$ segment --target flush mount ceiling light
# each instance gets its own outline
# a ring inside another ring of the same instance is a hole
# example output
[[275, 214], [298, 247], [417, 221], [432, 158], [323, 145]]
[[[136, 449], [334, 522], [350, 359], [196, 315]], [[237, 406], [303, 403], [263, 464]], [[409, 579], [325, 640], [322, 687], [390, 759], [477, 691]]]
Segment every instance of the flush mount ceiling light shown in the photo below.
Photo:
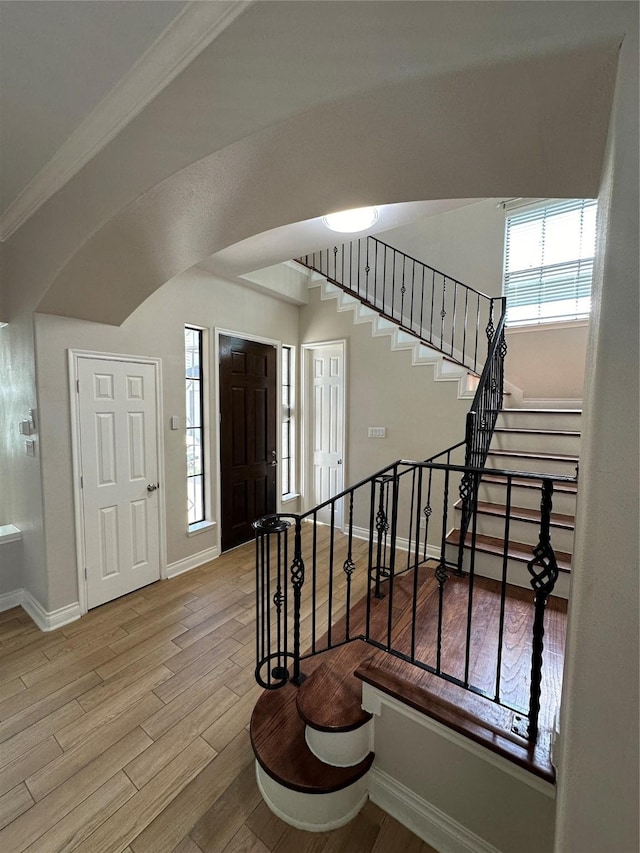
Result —
[[364, 230], [372, 226], [378, 220], [378, 208], [374, 207], [362, 207], [364, 208], [352, 209], [333, 213], [322, 217], [322, 221], [326, 227], [333, 231], [344, 233], [351, 233]]

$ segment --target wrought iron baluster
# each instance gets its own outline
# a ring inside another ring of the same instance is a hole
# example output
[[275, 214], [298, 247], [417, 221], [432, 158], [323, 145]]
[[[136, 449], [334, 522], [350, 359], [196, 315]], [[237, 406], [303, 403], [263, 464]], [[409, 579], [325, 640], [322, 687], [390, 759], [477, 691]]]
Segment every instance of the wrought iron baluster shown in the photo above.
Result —
[[305, 677], [300, 668], [300, 649], [301, 593], [305, 577], [305, 568], [302, 555], [301, 532], [301, 520], [296, 516], [295, 527], [294, 556], [291, 568], [291, 582], [294, 600], [293, 605], [294, 610], [293, 617], [294, 630], [293, 643], [293, 676], [292, 681], [297, 685], [301, 684]]
[[462, 362], [465, 363], [466, 353], [467, 324], [468, 322], [468, 302], [469, 292], [468, 288], [465, 288], [464, 316], [463, 331], [462, 354]]
[[447, 525], [449, 494], [449, 480], [450, 472], [446, 468], [444, 478], [443, 514], [439, 561], [435, 571], [435, 577], [439, 584], [438, 595], [437, 647], [436, 662], [436, 674], [441, 675], [442, 651], [442, 633], [444, 598], [444, 588], [449, 576], [446, 560], [446, 545]]
[[350, 622], [351, 590], [352, 576], [356, 567], [352, 555], [353, 525], [353, 510], [354, 494], [352, 489], [349, 493], [349, 509], [348, 532], [348, 545], [347, 556], [343, 565], [343, 571], [346, 577], [346, 606], [345, 629], [345, 640], [350, 640]]
[[406, 290], [405, 278], [406, 270], [406, 257], [407, 256], [403, 255], [402, 260], [402, 272], [401, 293], [400, 320], [403, 326], [405, 324], [404, 307], [405, 296]]
[[383, 475], [375, 480], [379, 485], [379, 500], [378, 509], [375, 518], [375, 525], [377, 533], [377, 553], [376, 566], [374, 567], [375, 577], [375, 597], [380, 600], [383, 596], [380, 589], [381, 579], [388, 577], [388, 569], [384, 563], [386, 552], [386, 538], [389, 527], [387, 510], [388, 492], [387, 484], [391, 478], [387, 475]]
[[[422, 496], [423, 476], [423, 467], [421, 466], [414, 467], [412, 489], [412, 517], [415, 510], [415, 537], [413, 571], [412, 612], [411, 643], [411, 661], [415, 660], [417, 616], [418, 581], [420, 560], [420, 527]], [[417, 485], [416, 482], [416, 467], [417, 467]]]
[[335, 500], [331, 501], [330, 520], [330, 537], [329, 560], [329, 581], [327, 611], [327, 648], [332, 648], [332, 620], [333, 598], [334, 568], [335, 529]]
[[544, 618], [547, 600], [552, 593], [559, 574], [555, 553], [551, 544], [550, 527], [551, 521], [553, 486], [552, 480], [545, 478], [542, 483], [540, 513], [541, 511], [540, 536], [539, 542], [533, 552], [533, 558], [527, 565], [531, 578], [530, 582], [535, 595], [534, 604], [534, 618], [532, 642], [532, 656], [528, 737], [531, 742], [535, 742], [537, 738], [542, 678], [544, 625]]
[[512, 475], [507, 475], [505, 515], [504, 536], [503, 559], [501, 586], [501, 592], [498, 645], [497, 653], [496, 674], [496, 686], [494, 698], [495, 702], [500, 702], [501, 692], [501, 675], [503, 648], [506, 595], [508, 563], [509, 540], [510, 532], [510, 522], [512, 491]]
[[451, 355], [454, 356], [454, 345], [456, 325], [456, 310], [457, 302], [458, 282], [454, 281], [453, 303], [452, 316], [451, 343]]
[[432, 273], [431, 301], [431, 309], [430, 322], [429, 333], [430, 333], [429, 340], [431, 344], [433, 340], [434, 309], [435, 293], [435, 270], [433, 270]]
[[426, 336], [425, 335], [423, 320], [424, 306], [425, 272], [425, 268], [423, 264], [422, 268], [421, 287], [420, 317], [419, 327], [420, 336], [423, 340]]
[[489, 312], [489, 318], [488, 323], [486, 329], [486, 334], [488, 341], [489, 346], [492, 342], [495, 331], [494, 318], [494, 298], [490, 299]]
[[313, 515], [312, 554], [312, 651], [315, 655], [316, 650], [317, 628], [316, 622], [317, 606], [317, 532], [318, 528], [317, 511], [314, 511]]
[[443, 277], [442, 300], [442, 306], [440, 314], [441, 319], [440, 334], [440, 348], [442, 349], [444, 346], [444, 338], [445, 320], [447, 313], [445, 305], [446, 301], [446, 277]]
[[391, 491], [391, 537], [389, 557], [388, 590], [388, 610], [387, 633], [387, 648], [392, 649], [393, 611], [393, 604], [395, 572], [398, 514], [398, 499], [399, 485], [398, 470], [397, 465], [394, 468], [394, 473], [390, 483]]

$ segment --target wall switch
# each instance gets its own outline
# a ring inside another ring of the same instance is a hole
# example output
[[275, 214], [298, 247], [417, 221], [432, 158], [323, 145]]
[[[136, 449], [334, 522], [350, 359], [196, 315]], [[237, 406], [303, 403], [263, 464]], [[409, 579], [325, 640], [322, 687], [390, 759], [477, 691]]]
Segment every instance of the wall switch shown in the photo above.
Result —
[[386, 438], [386, 427], [368, 427], [368, 438], [378, 438], [382, 439]]
[[180, 427], [180, 418], [177, 416], [171, 416], [170, 423], [170, 428], [173, 430], [178, 430]]
[[35, 447], [36, 443], [34, 439], [27, 439], [25, 442], [25, 451], [27, 456], [35, 457], [36, 453], [36, 449]]

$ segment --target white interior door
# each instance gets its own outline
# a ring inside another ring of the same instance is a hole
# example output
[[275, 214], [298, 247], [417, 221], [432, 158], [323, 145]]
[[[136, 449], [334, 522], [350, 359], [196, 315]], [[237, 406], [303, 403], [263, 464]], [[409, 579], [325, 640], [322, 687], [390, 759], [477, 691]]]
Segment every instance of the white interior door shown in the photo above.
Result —
[[[312, 506], [318, 505], [342, 491], [344, 487], [345, 379], [344, 343], [340, 342], [320, 345], [308, 349], [309, 425], [310, 429], [309, 444], [311, 450], [310, 481]], [[335, 524], [341, 527], [343, 522], [342, 500], [335, 507]], [[328, 523], [331, 519], [329, 507], [318, 514], [318, 520]]]
[[77, 377], [83, 517], [84, 527], [83, 536], [86, 572], [87, 606], [92, 608], [160, 579], [160, 572], [156, 376], [155, 364], [95, 358], [79, 358]]

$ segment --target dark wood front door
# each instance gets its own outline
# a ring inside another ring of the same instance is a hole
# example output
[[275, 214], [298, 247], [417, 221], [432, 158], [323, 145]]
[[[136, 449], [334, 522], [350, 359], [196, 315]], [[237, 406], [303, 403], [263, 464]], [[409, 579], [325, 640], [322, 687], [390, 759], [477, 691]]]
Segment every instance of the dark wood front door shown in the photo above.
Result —
[[258, 517], [276, 511], [276, 488], [277, 368], [275, 347], [234, 337], [221, 336], [219, 349], [220, 369], [221, 455], [221, 497], [222, 551], [227, 550], [253, 538], [254, 532], [251, 524]]

